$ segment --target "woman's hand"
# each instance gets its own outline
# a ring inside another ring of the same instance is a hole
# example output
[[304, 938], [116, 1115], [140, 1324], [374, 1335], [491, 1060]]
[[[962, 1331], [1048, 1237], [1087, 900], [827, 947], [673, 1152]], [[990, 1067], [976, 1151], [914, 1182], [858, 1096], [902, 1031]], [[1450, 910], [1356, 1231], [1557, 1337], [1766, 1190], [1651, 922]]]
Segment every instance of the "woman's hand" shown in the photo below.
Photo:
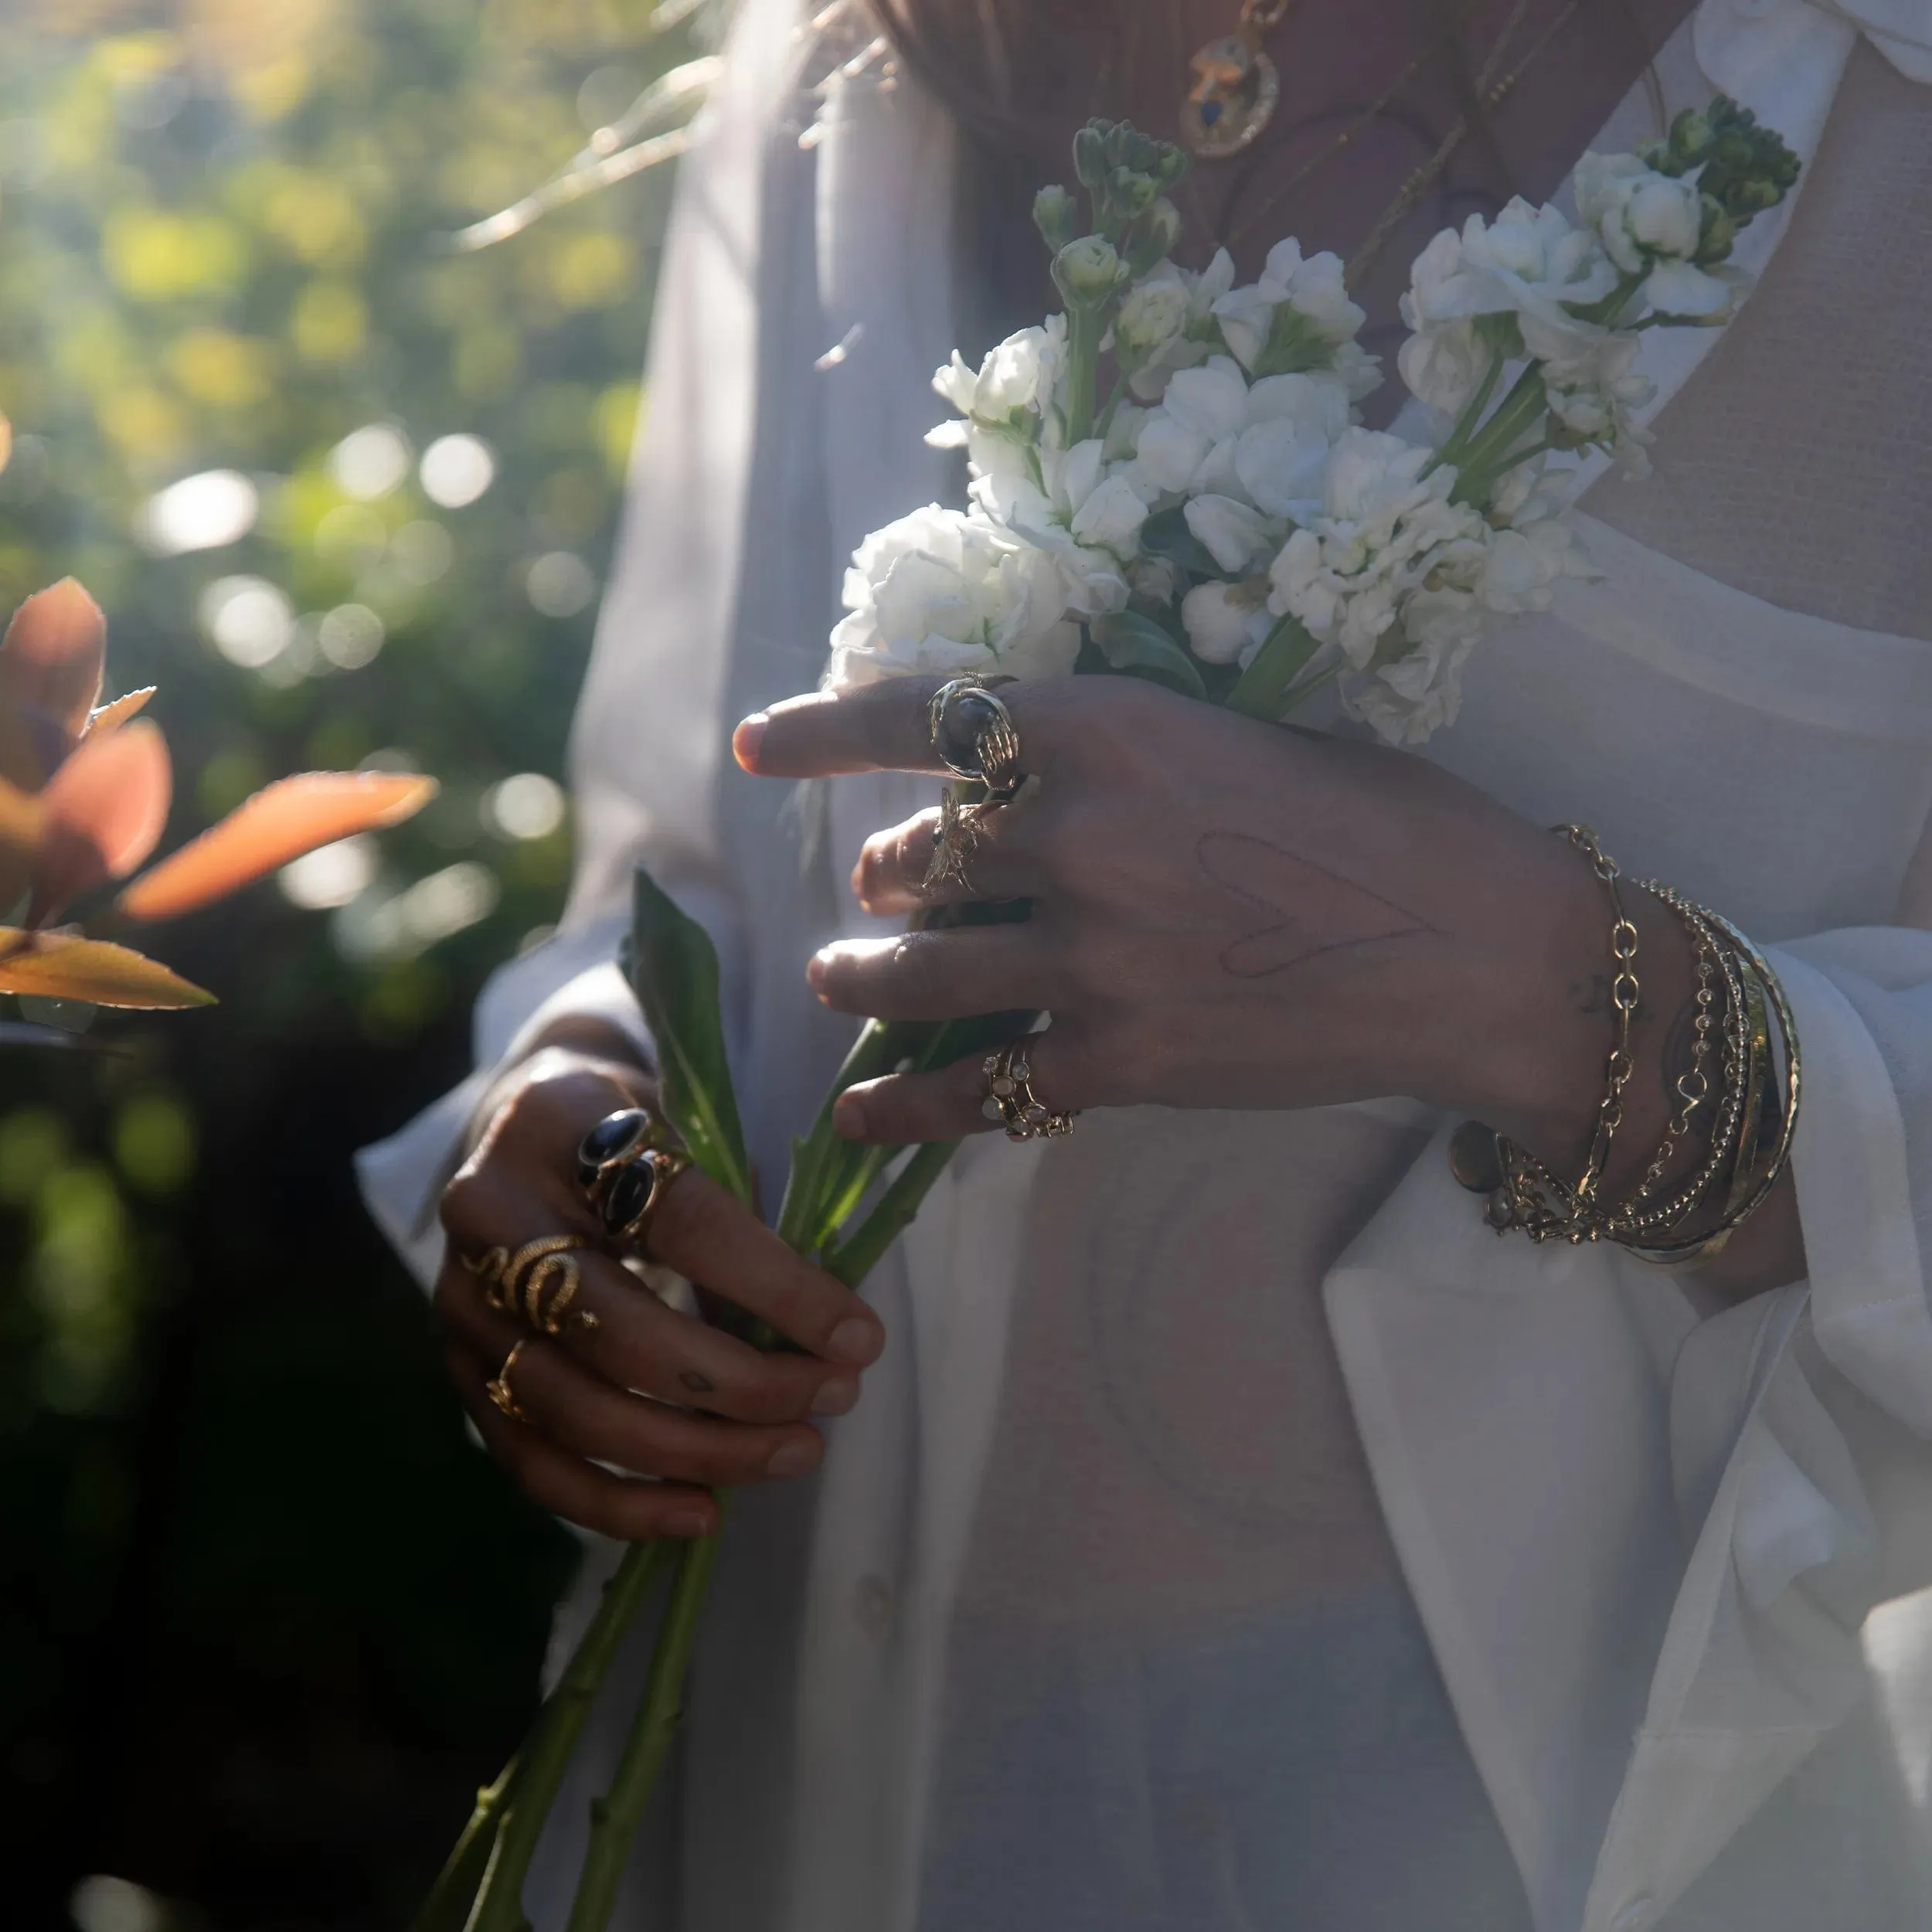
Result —
[[[1083, 677], [1003, 689], [1036, 787], [986, 815], [969, 876], [976, 896], [1032, 900], [1030, 920], [831, 945], [810, 962], [811, 986], [833, 1008], [887, 1018], [940, 1018], [1021, 1007], [1047, 1009], [1053, 1022], [1031, 1051], [1035, 1089], [1046, 1105], [1066, 1109], [1143, 1102], [1223, 1108], [1297, 1107], [1400, 1094], [1478, 1116], [1563, 1167], [1581, 1161], [1604, 1084], [1611, 1034], [1608, 898], [1577, 852], [1430, 764], [1382, 748], [1270, 727], [1130, 679]], [[789, 777], [883, 767], [936, 771], [924, 713], [932, 682], [903, 679], [845, 696], [796, 699], [740, 726], [736, 749], [748, 770]], [[977, 1060], [934, 1073], [891, 1077], [851, 1090], [837, 1117], [852, 1138], [889, 1142], [938, 1140], [987, 1128]], [[1674, 920], [1644, 893], [1625, 894], [1642, 935], [1638, 1065], [1657, 1068], [1665, 1026], [1692, 989], [1689, 949]], [[875, 913], [918, 908], [938, 815], [930, 811], [868, 842], [854, 879], [860, 900]], [[1620, 1152], [1638, 1167], [1663, 1125], [1664, 1087], [1655, 1074], [1631, 1084]]]
[[[808, 1473], [821, 1459], [822, 1439], [805, 1418], [845, 1413], [859, 1398], [860, 1371], [879, 1358], [885, 1340], [879, 1320], [849, 1288], [800, 1259], [730, 1196], [694, 1170], [671, 1182], [649, 1230], [650, 1256], [770, 1322], [806, 1352], [764, 1354], [697, 1318], [675, 1311], [597, 1245], [600, 1230], [574, 1177], [575, 1151], [584, 1133], [610, 1111], [638, 1104], [649, 1084], [642, 1072], [577, 1052], [549, 1047], [538, 1054], [493, 1111], [478, 1146], [444, 1192], [441, 1210], [449, 1251], [435, 1294], [449, 1366], [463, 1403], [491, 1451], [532, 1499], [583, 1527], [624, 1539], [709, 1534], [717, 1519], [709, 1489]], [[465, 1260], [558, 1233], [583, 1235], [580, 1285], [559, 1335], [541, 1335], [492, 1308]], [[499, 1411], [485, 1389], [520, 1341], [510, 1386], [525, 1422]]]

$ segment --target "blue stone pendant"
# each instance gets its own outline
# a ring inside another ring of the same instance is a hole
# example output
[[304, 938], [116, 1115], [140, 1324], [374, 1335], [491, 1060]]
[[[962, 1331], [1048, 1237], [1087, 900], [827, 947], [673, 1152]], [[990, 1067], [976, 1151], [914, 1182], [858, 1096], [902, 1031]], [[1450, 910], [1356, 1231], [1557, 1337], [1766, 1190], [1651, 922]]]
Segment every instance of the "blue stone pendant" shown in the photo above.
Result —
[[1182, 105], [1180, 131], [1182, 141], [1197, 155], [1205, 158], [1225, 158], [1239, 153], [1256, 141], [1273, 115], [1280, 98], [1280, 79], [1274, 63], [1251, 36], [1236, 33], [1204, 45], [1192, 60], [1196, 83]]

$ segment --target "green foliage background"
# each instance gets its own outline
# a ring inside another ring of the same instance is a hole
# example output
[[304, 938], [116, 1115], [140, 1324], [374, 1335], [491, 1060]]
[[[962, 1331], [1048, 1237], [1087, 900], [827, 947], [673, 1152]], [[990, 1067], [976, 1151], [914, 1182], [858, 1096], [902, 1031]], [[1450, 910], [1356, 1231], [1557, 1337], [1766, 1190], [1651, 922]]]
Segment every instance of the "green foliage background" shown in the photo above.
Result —
[[[668, 179], [651, 175], [575, 206], [496, 250], [456, 256], [439, 239], [543, 179], [654, 74], [694, 53], [691, 26], [656, 31], [647, 0], [42, 0], [0, 22], [0, 403], [19, 440], [0, 488], [0, 600], [74, 573], [110, 614], [110, 691], [152, 682], [178, 769], [171, 845], [283, 770], [376, 761], [435, 773], [443, 795], [418, 821], [383, 836], [378, 874], [355, 905], [304, 911], [270, 883], [213, 913], [155, 934], [151, 950], [221, 995], [207, 1015], [103, 1020], [79, 1051], [12, 1055], [0, 1072], [0, 1780], [15, 1923], [63, 1927], [77, 1879], [106, 1872], [148, 1887], [178, 1926], [370, 1928], [402, 1923], [468, 1803], [526, 1715], [549, 1604], [569, 1568], [567, 1540], [513, 1498], [464, 1440], [422, 1301], [360, 1215], [346, 1162], [463, 1070], [467, 1008], [483, 975], [556, 918], [570, 866], [568, 827], [521, 838], [491, 828], [488, 789], [512, 773], [556, 774], [595, 607], [546, 616], [530, 600], [532, 562], [575, 557], [601, 581], [631, 436]], [[495, 482], [469, 507], [439, 510], [410, 475], [373, 501], [346, 495], [329, 459], [345, 435], [389, 423], [417, 451], [451, 432], [481, 437], [496, 454]], [[262, 514], [236, 543], [160, 557], [136, 538], [143, 504], [179, 478], [218, 468], [253, 478]], [[240, 573], [278, 586], [305, 619], [291, 648], [263, 670], [229, 662], [205, 634], [206, 587]], [[472, 923], [434, 939], [366, 915], [454, 866]], [[313, 649], [316, 618], [346, 604], [376, 611], [386, 637], [372, 662], [341, 671]]]

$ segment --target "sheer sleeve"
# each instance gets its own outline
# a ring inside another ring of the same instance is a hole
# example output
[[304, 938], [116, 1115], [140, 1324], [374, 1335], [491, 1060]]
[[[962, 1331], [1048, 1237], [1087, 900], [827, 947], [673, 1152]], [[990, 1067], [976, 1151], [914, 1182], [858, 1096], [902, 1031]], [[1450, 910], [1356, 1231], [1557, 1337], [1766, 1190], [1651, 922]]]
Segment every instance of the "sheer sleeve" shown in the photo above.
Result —
[[641, 857], [713, 933], [730, 978], [740, 931], [726, 875], [717, 804], [730, 631], [733, 618], [757, 389], [758, 269], [767, 141], [798, 58], [792, 0], [753, 0], [740, 9], [726, 53], [724, 83], [703, 112], [682, 168], [659, 283], [649, 356], [648, 415], [635, 452], [612, 574], [573, 733], [570, 760], [579, 857], [566, 912], [553, 939], [493, 975], [475, 1009], [474, 1073], [396, 1134], [359, 1155], [358, 1172], [369, 1210], [420, 1277], [431, 1281], [441, 1258], [434, 1206], [456, 1159], [469, 1118], [495, 1073], [546, 1023], [566, 1012], [604, 1018], [648, 1050], [642, 1019], [614, 962], [626, 913], [631, 869]]

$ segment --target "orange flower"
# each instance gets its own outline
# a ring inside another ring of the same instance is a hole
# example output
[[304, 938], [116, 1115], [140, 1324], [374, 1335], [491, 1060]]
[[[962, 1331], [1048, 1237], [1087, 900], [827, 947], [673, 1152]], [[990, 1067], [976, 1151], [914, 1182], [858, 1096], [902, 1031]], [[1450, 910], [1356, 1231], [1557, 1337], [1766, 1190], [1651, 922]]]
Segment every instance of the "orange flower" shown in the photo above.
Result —
[[[213, 998], [139, 953], [74, 932], [47, 930], [67, 903], [110, 879], [127, 879], [153, 851], [165, 826], [172, 796], [172, 767], [160, 729], [135, 715], [154, 694], [151, 686], [100, 706], [107, 626], [88, 592], [70, 577], [27, 599], [0, 640], [0, 906], [19, 923], [0, 926], [0, 990], [135, 1007], [177, 1007], [208, 1003]], [[407, 818], [435, 793], [434, 781], [406, 774], [316, 773], [288, 778], [267, 787], [122, 892], [116, 909], [135, 920], [169, 917], [208, 905], [312, 849], [351, 834]]]

